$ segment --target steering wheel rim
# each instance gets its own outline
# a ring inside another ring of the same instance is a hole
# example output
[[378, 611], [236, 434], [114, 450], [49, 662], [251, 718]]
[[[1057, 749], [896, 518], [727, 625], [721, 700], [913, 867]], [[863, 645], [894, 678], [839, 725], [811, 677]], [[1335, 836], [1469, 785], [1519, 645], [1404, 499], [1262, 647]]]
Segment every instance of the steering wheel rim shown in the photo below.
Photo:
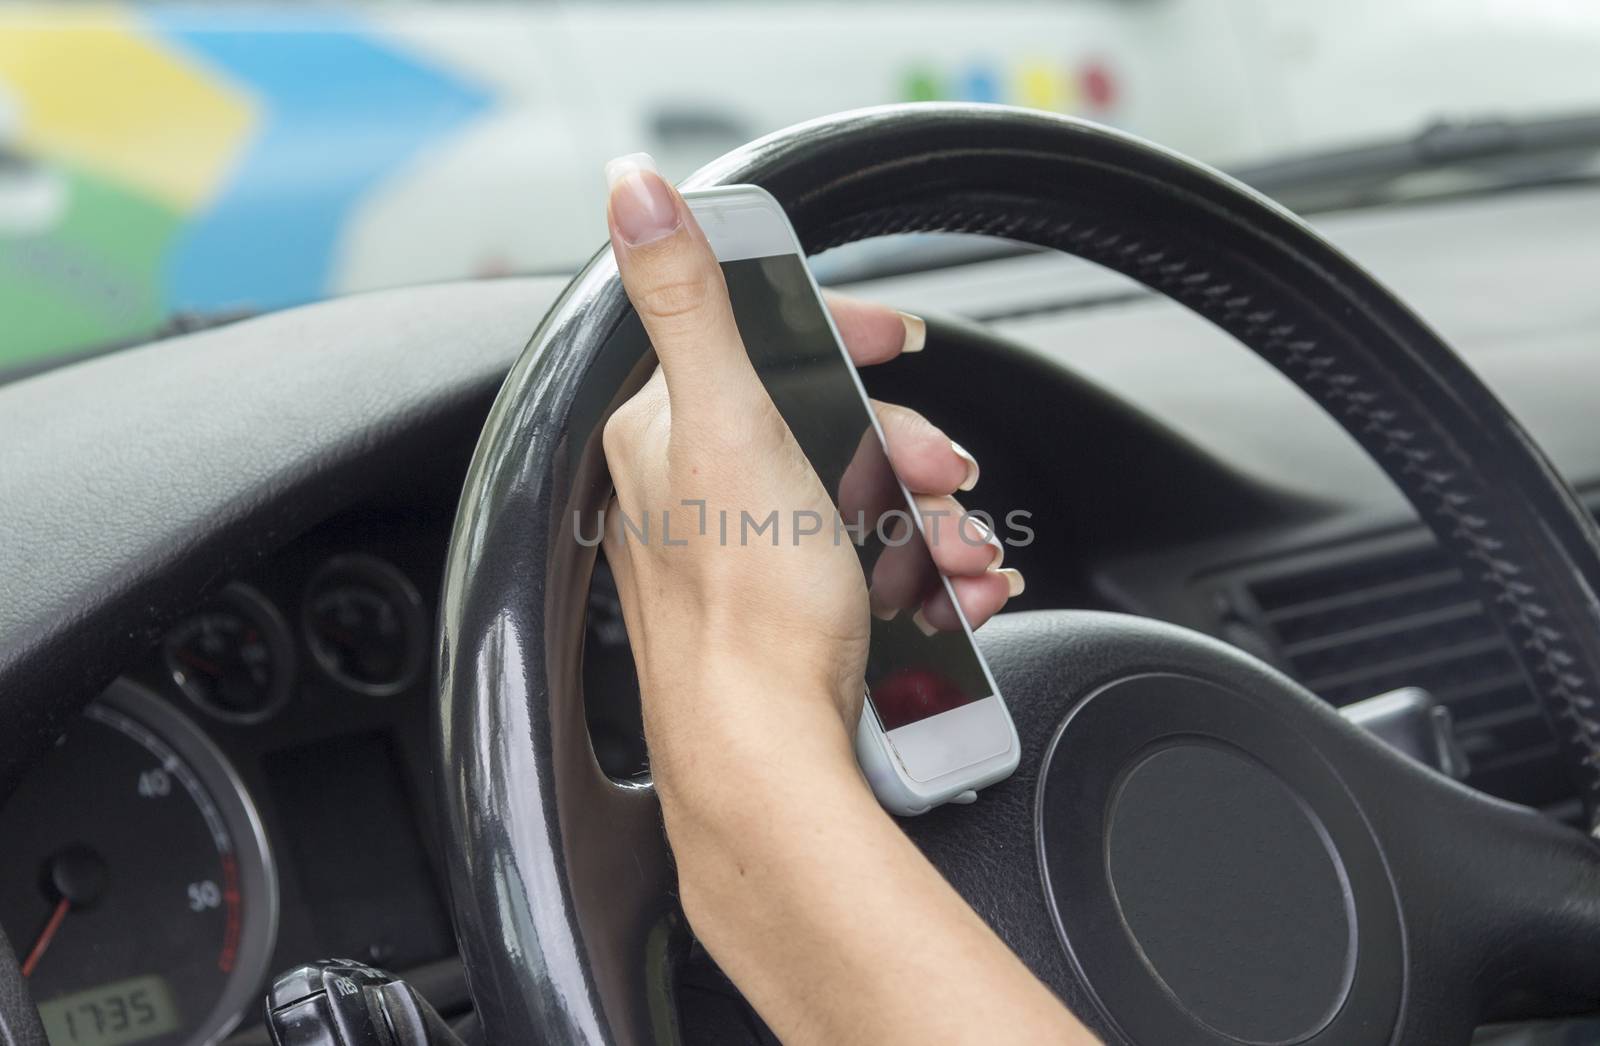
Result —
[[[1214, 171], [1132, 137], [1077, 120], [999, 107], [940, 104], [869, 109], [796, 126], [729, 154], [696, 174], [685, 187], [754, 181], [783, 202], [808, 252], [883, 233], [938, 230], [986, 233], [1065, 250], [1123, 272], [1217, 324], [1283, 372], [1344, 426], [1387, 472], [1484, 595], [1561, 741], [1592, 826], [1600, 790], [1600, 726], [1590, 712], [1600, 687], [1600, 548], [1592, 520], [1519, 424], [1446, 344], [1380, 284], [1288, 212]], [[607, 249], [597, 254], [548, 315], [508, 378], [486, 424], [463, 494], [446, 570], [441, 636], [438, 756], [457, 927], [475, 1000], [491, 1041], [540, 1035], [559, 1042], [673, 1042], [672, 952], [683, 943], [658, 809], [648, 785], [609, 782], [593, 760], [581, 701], [582, 606], [594, 555], [575, 539], [575, 514], [600, 508], [610, 490], [598, 444], [604, 417], [644, 379], [649, 363]], [[1363, 890], [1394, 893], [1394, 912], [1364, 915], [1376, 967], [1395, 971], [1395, 1000], [1344, 993], [1377, 1014], [1370, 1041], [1453, 1041], [1482, 1016], [1561, 1012], [1600, 998], [1600, 905], [1594, 846], [1581, 835], [1436, 779], [1370, 742], [1298, 686], [1242, 654], [1183, 631], [1113, 615], [1011, 615], [985, 644], [1020, 726], [1030, 720], [1033, 762], [990, 807], [930, 815], [907, 829], [1034, 968], [1108, 1039], [1133, 1042], [1137, 1031], [1075, 942], [1061, 898], [1046, 889], [1059, 846], [1044, 835], [1054, 748], [1071, 717], [1110, 682], [1161, 669], [1265, 699], [1289, 735], [1311, 737], [1358, 813], [1335, 849], [1378, 846]], [[999, 891], [974, 881], [952, 841], [1008, 815], [1028, 844]], [[1517, 902], [1449, 933], [1432, 927], [1473, 906], [1494, 908], [1497, 875], [1520, 876]], [[1250, 1041], [1248, 1032], [1214, 1028], [1187, 995], [1174, 1019], [1192, 1041]], [[1453, 885], [1443, 908], [1420, 896], [1418, 884], [1466, 859], [1485, 872]], [[1333, 1042], [1326, 1022], [1286, 1042]], [[1428, 962], [1478, 967], [1434, 977]], [[1092, 673], [1063, 665], [1069, 647]], [[1019, 710], [1019, 687], [1042, 694]]]

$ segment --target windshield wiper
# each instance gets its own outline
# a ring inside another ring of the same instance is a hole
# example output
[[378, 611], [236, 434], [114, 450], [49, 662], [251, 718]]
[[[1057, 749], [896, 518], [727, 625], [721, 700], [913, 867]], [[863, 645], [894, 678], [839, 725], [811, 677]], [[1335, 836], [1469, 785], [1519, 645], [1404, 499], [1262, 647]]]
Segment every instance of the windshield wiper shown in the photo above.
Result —
[[1434, 122], [1411, 137], [1356, 147], [1321, 151], [1233, 170], [1236, 177], [1294, 210], [1305, 212], [1519, 187], [1595, 179], [1600, 173], [1600, 112], [1533, 119], [1488, 118]]
[[[1489, 118], [1461, 121], [1436, 121], [1410, 137], [1359, 146], [1324, 150], [1253, 165], [1228, 168], [1230, 174], [1292, 210], [1304, 214], [1600, 178], [1600, 112], [1552, 118], [1525, 119]], [[869, 280], [1035, 252], [1038, 248], [976, 236], [925, 234], [850, 245], [826, 253], [812, 263], [820, 282], [835, 284]]]

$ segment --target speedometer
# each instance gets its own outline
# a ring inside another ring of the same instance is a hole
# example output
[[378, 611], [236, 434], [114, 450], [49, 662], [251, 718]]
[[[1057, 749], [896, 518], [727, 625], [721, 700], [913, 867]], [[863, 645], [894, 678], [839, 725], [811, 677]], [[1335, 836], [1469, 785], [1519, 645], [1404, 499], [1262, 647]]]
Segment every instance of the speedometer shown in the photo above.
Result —
[[118, 682], [84, 712], [0, 810], [0, 921], [15, 948], [52, 1046], [198, 1046], [221, 1039], [253, 1000], [269, 967], [276, 929], [276, 879], [257, 813], [225, 758], [189, 720], [154, 695], [128, 682]]

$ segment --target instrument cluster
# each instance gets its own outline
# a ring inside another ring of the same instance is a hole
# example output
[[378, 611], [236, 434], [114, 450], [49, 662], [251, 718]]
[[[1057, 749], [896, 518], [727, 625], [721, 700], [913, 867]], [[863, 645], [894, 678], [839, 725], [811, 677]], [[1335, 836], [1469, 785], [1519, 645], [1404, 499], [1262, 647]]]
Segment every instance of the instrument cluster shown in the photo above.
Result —
[[78, 718], [0, 810], [0, 922], [31, 988], [53, 1046], [203, 1046], [255, 1022], [262, 984], [279, 969], [332, 953], [402, 970], [453, 958], [454, 944], [444, 903], [442, 859], [432, 830], [426, 668], [430, 660], [430, 608], [443, 552], [444, 530], [400, 520], [359, 519], [314, 532], [193, 609]]

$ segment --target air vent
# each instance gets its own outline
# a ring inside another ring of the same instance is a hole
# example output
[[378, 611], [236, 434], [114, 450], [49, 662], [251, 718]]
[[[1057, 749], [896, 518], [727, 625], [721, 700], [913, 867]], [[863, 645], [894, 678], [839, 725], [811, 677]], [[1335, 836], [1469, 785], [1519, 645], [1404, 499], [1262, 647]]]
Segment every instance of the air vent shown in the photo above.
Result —
[[1436, 546], [1413, 546], [1408, 549], [1379, 552], [1259, 574], [1246, 582], [1260, 627], [1269, 638], [1285, 667], [1311, 690], [1338, 706], [1403, 686], [1423, 686], [1452, 710], [1460, 743], [1472, 762], [1471, 785], [1516, 802], [1545, 806], [1570, 798], [1570, 787], [1556, 759], [1555, 742], [1505, 640], [1464, 577]]

